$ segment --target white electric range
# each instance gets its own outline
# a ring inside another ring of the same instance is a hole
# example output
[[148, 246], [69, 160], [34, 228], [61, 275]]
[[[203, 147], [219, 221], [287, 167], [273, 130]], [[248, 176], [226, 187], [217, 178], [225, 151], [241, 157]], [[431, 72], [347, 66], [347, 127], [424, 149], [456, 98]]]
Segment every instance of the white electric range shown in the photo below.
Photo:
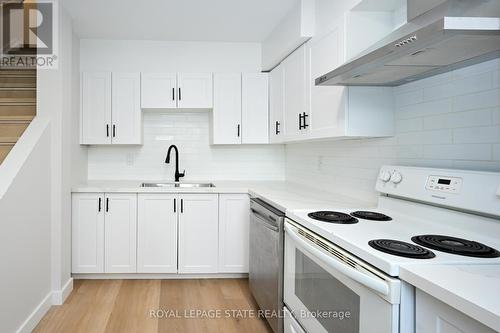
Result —
[[397, 278], [401, 265], [429, 265], [500, 264], [500, 173], [494, 173], [395, 166], [383, 166], [376, 184], [380, 196], [377, 208], [339, 209], [327, 207], [321, 210], [296, 210], [288, 212], [285, 227], [285, 254], [284, 299], [287, 316], [284, 326], [311, 333], [320, 332], [366, 333], [371, 332], [414, 332], [414, 288]]

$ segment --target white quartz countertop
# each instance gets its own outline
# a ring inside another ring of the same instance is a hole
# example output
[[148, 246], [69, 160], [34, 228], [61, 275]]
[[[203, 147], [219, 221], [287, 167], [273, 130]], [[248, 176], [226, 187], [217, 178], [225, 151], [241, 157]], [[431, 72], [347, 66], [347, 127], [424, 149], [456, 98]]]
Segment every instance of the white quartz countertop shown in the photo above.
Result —
[[[299, 184], [281, 181], [185, 181], [187, 182], [213, 183], [216, 187], [208, 188], [201, 188], [141, 187], [141, 183], [149, 181], [106, 181], [93, 180], [86, 183], [73, 186], [72, 192], [77, 193], [99, 193], [103, 192], [108, 193], [248, 193], [253, 197], [259, 197], [275, 207], [285, 212], [294, 209], [322, 209], [330, 207], [335, 207], [340, 205], [344, 207], [358, 207], [362, 206], [373, 205], [344, 195], [319, 190]], [[150, 181], [152, 183], [161, 181]]]
[[400, 278], [405, 281], [480, 322], [490, 327], [496, 331], [500, 331], [500, 265], [489, 265], [407, 265], [400, 268]]

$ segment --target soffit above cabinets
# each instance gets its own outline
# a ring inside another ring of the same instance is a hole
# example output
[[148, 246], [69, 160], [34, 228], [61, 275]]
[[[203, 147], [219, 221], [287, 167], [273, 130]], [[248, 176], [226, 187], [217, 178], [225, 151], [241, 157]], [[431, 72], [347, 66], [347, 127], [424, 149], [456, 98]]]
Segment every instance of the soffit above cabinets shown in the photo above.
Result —
[[233, 42], [262, 42], [295, 4], [298, 0], [209, 0], [150, 0], [144, 1], [122, 0], [62, 0], [61, 3], [73, 18], [75, 29], [80, 38], [88, 39], [150, 40], [173, 41], [210, 41]]

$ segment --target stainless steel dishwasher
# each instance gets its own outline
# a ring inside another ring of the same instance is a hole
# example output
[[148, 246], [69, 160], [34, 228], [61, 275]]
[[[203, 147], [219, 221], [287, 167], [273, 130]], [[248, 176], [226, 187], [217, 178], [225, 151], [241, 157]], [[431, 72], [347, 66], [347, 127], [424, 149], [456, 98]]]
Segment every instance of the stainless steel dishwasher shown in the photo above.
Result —
[[284, 233], [284, 213], [268, 204], [259, 198], [252, 198], [250, 204], [250, 240], [249, 281], [251, 291], [260, 308], [266, 316], [268, 322], [275, 333], [283, 333], [283, 320], [282, 316], [283, 306], [283, 255]]

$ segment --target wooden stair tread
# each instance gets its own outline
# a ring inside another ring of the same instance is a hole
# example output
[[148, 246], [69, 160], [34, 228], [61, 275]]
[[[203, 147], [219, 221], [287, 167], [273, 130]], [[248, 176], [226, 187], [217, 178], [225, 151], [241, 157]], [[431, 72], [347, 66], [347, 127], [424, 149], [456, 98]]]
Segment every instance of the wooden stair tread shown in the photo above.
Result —
[[9, 87], [11, 86], [2, 87], [0, 84], [0, 91], [7, 91], [11, 90], [20, 91], [36, 91], [36, 87], [35, 86], [29, 87]]
[[36, 103], [36, 98], [31, 97], [25, 98], [27, 97], [23, 98], [0, 98], [0, 104], [7, 104], [22, 105], [31, 104], [35, 105]]
[[16, 143], [19, 139], [19, 137], [4, 137], [0, 136], [0, 145], [12, 145]]
[[9, 123], [14, 122], [12, 123], [25, 122], [30, 122], [34, 119], [34, 115], [10, 115], [6, 116], [0, 116], [0, 123]]

